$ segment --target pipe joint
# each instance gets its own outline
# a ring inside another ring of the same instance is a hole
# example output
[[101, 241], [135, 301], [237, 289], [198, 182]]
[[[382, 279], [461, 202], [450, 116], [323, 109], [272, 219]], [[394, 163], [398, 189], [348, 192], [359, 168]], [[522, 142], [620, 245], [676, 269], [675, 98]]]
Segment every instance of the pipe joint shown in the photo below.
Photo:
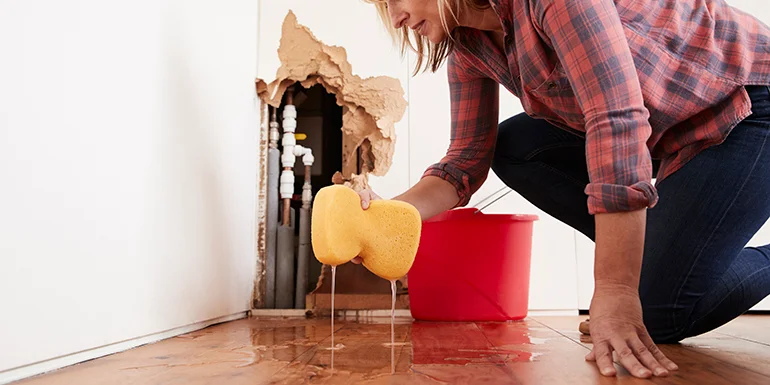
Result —
[[272, 147], [276, 147], [278, 142], [280, 139], [280, 133], [278, 129], [279, 125], [277, 122], [270, 122], [269, 140]]
[[290, 152], [294, 153], [296, 150], [292, 147], [296, 146], [296, 139], [294, 135], [290, 133], [285, 133], [282, 138], [282, 144], [285, 148], [285, 152]]
[[283, 125], [284, 133], [292, 133], [295, 131], [297, 124], [296, 119], [297, 115], [295, 105], [285, 105], [283, 113]]
[[288, 199], [292, 198], [294, 191], [294, 182], [295, 180], [293, 172], [287, 170], [283, 170], [280, 177], [280, 193], [282, 199]]
[[[284, 152], [281, 156], [281, 160], [283, 168], [292, 168], [296, 162], [296, 158], [293, 153], [289, 152]], [[283, 171], [286, 172], [286, 170]]]
[[304, 156], [303, 154], [303, 164], [306, 166], [312, 166], [314, 162], [314, 156], [312, 155], [312, 151], [308, 151]]
[[314, 161], [314, 157], [312, 153], [312, 149], [298, 145], [296, 145], [293, 152], [295, 156], [302, 156], [304, 166], [312, 166]]
[[310, 184], [306, 182], [303, 186], [302, 197], [303, 206], [305, 205], [309, 205], [312, 199], [312, 189]]

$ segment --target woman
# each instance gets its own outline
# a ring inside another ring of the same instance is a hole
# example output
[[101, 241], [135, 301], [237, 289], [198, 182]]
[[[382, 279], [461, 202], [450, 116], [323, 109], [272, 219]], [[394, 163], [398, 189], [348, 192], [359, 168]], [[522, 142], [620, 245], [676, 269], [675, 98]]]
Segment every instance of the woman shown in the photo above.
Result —
[[[743, 313], [770, 293], [770, 246], [743, 248], [770, 215], [770, 28], [719, 0], [367, 0], [374, 3], [394, 36], [417, 51], [418, 65], [434, 70], [446, 61], [451, 98], [452, 140], [446, 156], [427, 170], [420, 182], [396, 198], [413, 204], [425, 218], [466, 203], [484, 181], [490, 168], [510, 187], [544, 211], [595, 240], [595, 289], [590, 308], [593, 349], [587, 356], [604, 375], [615, 375], [611, 352], [636, 377], [664, 376], [678, 368], [656, 347], [656, 343], [671, 343], [714, 329]], [[520, 98], [525, 112], [498, 124], [498, 83]], [[376, 195], [367, 190], [361, 194], [364, 209]]]

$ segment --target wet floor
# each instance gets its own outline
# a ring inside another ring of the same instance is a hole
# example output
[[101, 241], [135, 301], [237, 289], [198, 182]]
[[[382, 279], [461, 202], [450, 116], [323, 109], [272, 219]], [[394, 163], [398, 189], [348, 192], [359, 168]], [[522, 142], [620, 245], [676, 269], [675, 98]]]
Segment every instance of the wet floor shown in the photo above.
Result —
[[330, 319], [252, 318], [230, 322], [81, 364], [21, 382], [19, 384], [284, 384], [318, 383], [337, 384], [361, 383], [368, 384], [564, 384], [624, 383], [721, 384], [740, 378], [740, 384], [770, 384], [770, 333], [765, 339], [739, 334], [747, 329], [768, 330], [757, 326], [770, 323], [770, 317], [752, 319], [752, 326], [731, 325], [733, 333], [717, 332], [693, 339], [683, 345], [662, 347], [681, 367], [680, 372], [669, 378], [647, 381], [630, 378], [622, 369], [618, 378], [605, 378], [584, 358], [591, 345], [576, 332], [580, 317], [545, 317], [505, 323], [426, 323], [397, 317], [391, 341], [390, 316], [378, 319], [336, 320], [334, 334], [335, 349], [331, 349]]

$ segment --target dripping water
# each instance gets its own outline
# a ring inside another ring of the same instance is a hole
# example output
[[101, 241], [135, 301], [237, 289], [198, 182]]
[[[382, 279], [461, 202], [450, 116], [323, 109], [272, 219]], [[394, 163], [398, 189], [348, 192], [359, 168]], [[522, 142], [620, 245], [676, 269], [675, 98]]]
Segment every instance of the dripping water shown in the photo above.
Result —
[[394, 349], [395, 345], [394, 336], [395, 310], [396, 292], [396, 280], [391, 280], [392, 305], [391, 310], [391, 374], [395, 374], [395, 362], [394, 357], [395, 359]]
[[334, 320], [335, 316], [334, 309], [335, 285], [336, 270], [336, 266], [331, 266], [332, 276], [331, 301], [331, 368], [333, 372], [334, 366], [334, 352], [335, 348], [334, 341]]

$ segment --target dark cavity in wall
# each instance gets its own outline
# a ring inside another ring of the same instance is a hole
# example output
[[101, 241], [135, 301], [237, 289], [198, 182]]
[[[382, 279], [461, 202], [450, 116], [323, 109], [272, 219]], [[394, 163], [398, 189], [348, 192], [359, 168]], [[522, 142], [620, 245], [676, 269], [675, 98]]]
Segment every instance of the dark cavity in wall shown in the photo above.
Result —
[[[305, 134], [307, 138], [303, 140], [297, 140], [297, 144], [306, 147], [311, 148], [315, 159], [311, 171], [312, 192], [314, 197], [320, 189], [332, 184], [332, 176], [337, 172], [342, 170], [343, 133], [341, 129], [343, 112], [341, 107], [336, 102], [336, 96], [328, 91], [321, 85], [316, 85], [306, 89], [298, 81], [294, 86], [293, 101], [297, 111], [297, 134]], [[295, 223], [296, 235], [299, 236], [299, 209], [302, 205], [301, 197], [305, 174], [301, 156], [297, 158], [294, 167], [295, 178], [294, 189], [295, 196], [292, 200], [292, 208], [296, 210]], [[308, 273], [308, 290], [312, 291], [316, 287], [323, 265], [311, 255]], [[278, 111], [279, 123], [281, 123], [283, 108], [283, 103]], [[279, 140], [279, 150], [283, 153], [283, 148]]]

